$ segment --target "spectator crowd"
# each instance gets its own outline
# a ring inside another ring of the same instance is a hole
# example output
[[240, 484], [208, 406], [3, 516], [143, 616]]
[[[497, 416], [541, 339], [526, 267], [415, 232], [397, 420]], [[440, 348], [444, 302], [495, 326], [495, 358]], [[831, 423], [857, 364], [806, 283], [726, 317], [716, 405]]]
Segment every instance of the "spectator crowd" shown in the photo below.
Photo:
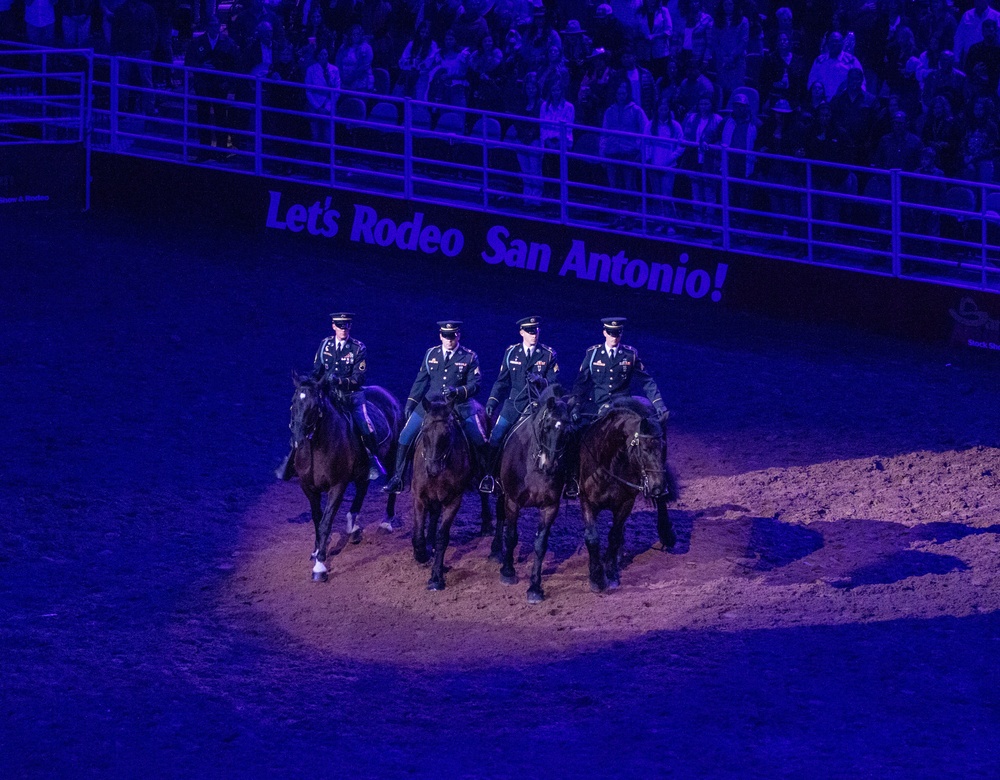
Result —
[[[624, 191], [636, 191], [634, 163], [643, 159], [655, 168], [650, 187], [670, 197], [677, 171], [720, 173], [720, 145], [743, 153], [728, 155], [728, 176], [802, 185], [800, 169], [750, 154], [759, 151], [825, 162], [915, 172], [982, 182], [994, 182], [1000, 119], [1000, 14], [984, 0], [959, 8], [945, 0], [720, 0], [713, 6], [706, 0], [455, 0], [253, 0], [218, 9], [215, 0], [0, 0], [0, 38], [97, 49], [171, 64], [180, 45], [187, 65], [305, 85], [302, 109], [322, 115], [337, 110], [329, 88], [409, 97], [455, 107], [497, 111], [522, 118], [503, 127], [505, 139], [540, 149], [520, 156], [527, 198], [540, 196], [543, 152], [575, 139], [561, 137], [560, 123], [645, 134], [655, 142], [640, 145], [624, 135], [601, 133], [598, 153], [605, 158], [609, 184]], [[814, 185], [849, 195], [858, 191], [858, 177], [830, 167]], [[694, 176], [691, 197], [696, 205], [716, 202], [714, 179]], [[221, 78], [204, 77], [195, 89], [222, 98], [228, 87]], [[309, 131], [315, 140], [329, 137], [329, 123], [314, 120]], [[141, 81], [167, 80], [169, 67], [138, 73]]]

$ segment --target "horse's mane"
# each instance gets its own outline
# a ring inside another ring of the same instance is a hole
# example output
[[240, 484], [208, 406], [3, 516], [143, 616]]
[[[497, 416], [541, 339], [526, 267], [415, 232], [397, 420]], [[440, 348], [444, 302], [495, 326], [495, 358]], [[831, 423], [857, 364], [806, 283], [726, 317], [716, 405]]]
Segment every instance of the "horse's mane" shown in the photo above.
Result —
[[537, 399], [540, 404], [544, 404], [549, 398], [553, 398], [559, 400], [565, 393], [561, 385], [557, 383], [547, 385], [544, 390], [542, 390]]
[[661, 436], [665, 433], [664, 429], [650, 401], [646, 398], [635, 396], [619, 398], [612, 401], [609, 412], [620, 411], [627, 411], [639, 415], [649, 426], [654, 434]]

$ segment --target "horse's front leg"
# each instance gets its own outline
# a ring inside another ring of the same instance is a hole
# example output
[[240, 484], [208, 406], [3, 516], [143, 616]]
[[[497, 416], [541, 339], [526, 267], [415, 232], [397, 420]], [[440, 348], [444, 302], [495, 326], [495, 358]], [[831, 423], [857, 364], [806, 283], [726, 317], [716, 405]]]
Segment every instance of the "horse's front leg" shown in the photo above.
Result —
[[314, 581], [320, 581], [324, 582], [328, 580], [328, 570], [325, 564], [328, 546], [332, 528], [332, 521], [343, 500], [346, 484], [333, 485], [328, 494], [326, 504], [317, 531], [317, 548], [312, 577]]
[[505, 495], [501, 492], [497, 501], [496, 516], [496, 525], [490, 553], [488, 558], [497, 562], [502, 562], [503, 550], [503, 536], [506, 523], [506, 500]]
[[346, 521], [348, 538], [352, 544], [357, 544], [361, 542], [362, 538], [362, 530], [359, 520], [359, 515], [370, 484], [369, 480], [365, 478], [355, 482], [356, 489], [354, 498], [348, 511]]
[[480, 493], [481, 509], [481, 535], [486, 536], [490, 535], [494, 530], [491, 510], [489, 500], [489, 494]]
[[428, 508], [426, 503], [415, 490], [413, 501], [413, 548], [415, 560], [421, 564], [426, 563], [429, 559], [426, 540], [426, 524]]
[[450, 530], [453, 522], [459, 510], [461, 502], [461, 493], [444, 507], [437, 530], [435, 546], [435, 556], [430, 578], [427, 586], [428, 590], [439, 591], [445, 589], [444, 562], [444, 556], [450, 541]]
[[534, 604], [540, 603], [545, 599], [541, 583], [543, 562], [546, 554], [551, 530], [554, 520], [558, 513], [559, 507], [558, 493], [554, 504], [545, 506], [540, 509], [540, 517], [538, 530], [536, 534], [534, 547], [535, 557], [527, 598], [528, 602]]
[[505, 496], [501, 499], [505, 502], [504, 539], [504, 546], [501, 569], [501, 583], [508, 585], [517, 584], [517, 578], [514, 566], [514, 556], [518, 543], [518, 522], [520, 507], [511, 499]]
[[666, 496], [661, 496], [656, 499], [657, 525], [658, 537], [664, 549], [669, 550], [673, 549], [676, 543], [677, 538], [670, 519], [667, 505], [669, 498]]
[[310, 558], [311, 561], [315, 561], [319, 550], [320, 542], [320, 532], [322, 517], [322, 508], [321, 493], [317, 490], [309, 490], [305, 492], [310, 505], [311, 516], [314, 524], [314, 550]]
[[589, 575], [591, 590], [595, 592], [601, 592], [608, 586], [600, 554], [600, 543], [596, 523], [597, 512], [592, 504], [581, 497], [581, 512], [585, 528], [584, 536], [589, 555]]
[[614, 511], [612, 523], [609, 533], [608, 544], [605, 561], [605, 569], [608, 589], [615, 589], [619, 587], [620, 581], [619, 563], [624, 540], [625, 523], [631, 513], [634, 503], [634, 499], [620, 506]]
[[395, 530], [395, 507], [398, 493], [389, 493], [386, 505], [386, 510], [385, 519], [380, 523], [380, 528], [390, 533]]

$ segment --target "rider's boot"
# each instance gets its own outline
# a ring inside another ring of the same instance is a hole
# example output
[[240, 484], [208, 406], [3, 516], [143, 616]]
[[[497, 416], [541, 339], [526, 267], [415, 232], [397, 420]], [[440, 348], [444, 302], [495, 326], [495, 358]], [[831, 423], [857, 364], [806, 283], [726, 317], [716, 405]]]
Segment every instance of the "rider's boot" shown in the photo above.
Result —
[[393, 475], [389, 482], [384, 486], [383, 491], [389, 493], [400, 493], [403, 487], [402, 485], [403, 477], [409, 458], [412, 446], [400, 443], [398, 447]]
[[496, 488], [496, 482], [495, 477], [499, 460], [500, 448], [491, 446], [486, 444], [485, 473], [479, 485], [479, 492], [486, 494], [491, 494], [495, 492]]
[[275, 476], [280, 480], [285, 481], [289, 481], [295, 476], [294, 459], [294, 449], [292, 449], [275, 471]]
[[367, 451], [370, 461], [369, 480], [374, 481], [387, 474], [377, 455], [377, 444], [373, 432], [367, 432], [361, 435], [362, 441]]

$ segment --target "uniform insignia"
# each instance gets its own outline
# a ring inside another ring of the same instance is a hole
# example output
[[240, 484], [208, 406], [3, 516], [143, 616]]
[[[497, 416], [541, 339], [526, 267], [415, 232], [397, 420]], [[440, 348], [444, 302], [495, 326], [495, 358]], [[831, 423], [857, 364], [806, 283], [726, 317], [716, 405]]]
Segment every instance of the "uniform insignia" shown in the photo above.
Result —
[[511, 359], [510, 362], [513, 365], [521, 365], [521, 361], [516, 359]]
[[477, 367], [474, 372], [474, 375], [477, 376], [481, 373], [479, 368]]
[[439, 361], [435, 358], [431, 358], [428, 362], [432, 364], [437, 364], [438, 362]]
[[536, 361], [535, 365], [539, 367], [543, 367], [545, 364], [545, 359]]
[[358, 370], [362, 372], [366, 371], [366, 361], [362, 360], [358, 366]]
[[594, 361], [594, 364], [592, 365], [604, 367], [605, 365], [606, 364], [602, 361], [601, 361], [597, 360], [599, 361]]
[[622, 362], [621, 360], [621, 364], [626, 367], [631, 365], [631, 362], [627, 360], [623, 360]]

